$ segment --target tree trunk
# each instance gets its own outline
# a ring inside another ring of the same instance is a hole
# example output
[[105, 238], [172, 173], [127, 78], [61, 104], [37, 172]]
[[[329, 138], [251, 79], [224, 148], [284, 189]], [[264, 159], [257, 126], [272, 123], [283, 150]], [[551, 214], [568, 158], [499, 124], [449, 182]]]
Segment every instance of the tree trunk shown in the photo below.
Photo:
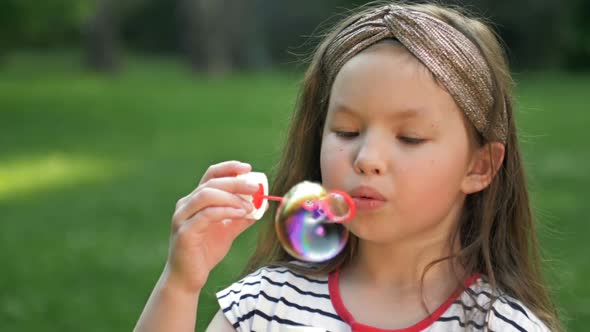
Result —
[[184, 51], [193, 70], [199, 72], [203, 71], [213, 75], [222, 75], [231, 72], [232, 68], [232, 64], [228, 44], [228, 32], [224, 10], [227, 0], [179, 0], [179, 14], [182, 26], [182, 32], [181, 32]]
[[193, 0], [178, 0], [177, 5], [180, 35], [181, 48], [191, 68], [195, 72], [204, 72], [207, 66], [203, 49], [201, 45], [197, 11], [198, 11], [197, 1]]
[[118, 31], [116, 21], [114, 17], [110, 0], [97, 0], [97, 4], [95, 13], [90, 19], [86, 27], [85, 40], [86, 64], [93, 70], [105, 72], [114, 72], [118, 70], [120, 66], [120, 62], [118, 50]]
[[260, 68], [266, 66], [270, 63], [270, 57], [263, 38], [259, 23], [259, 17], [256, 5], [256, 0], [178, 0], [179, 17], [181, 24], [181, 34], [182, 48], [193, 70], [199, 72], [205, 72], [212, 75], [220, 75], [227, 74], [237, 69], [245, 69]]
[[269, 66], [271, 62], [270, 53], [266, 44], [265, 29], [261, 13], [264, 9], [265, 3], [261, 0], [232, 0], [231, 6], [232, 10], [227, 15], [231, 18], [228, 23], [231, 34], [230, 44], [232, 47], [232, 60], [235, 67], [242, 69], [261, 69]]

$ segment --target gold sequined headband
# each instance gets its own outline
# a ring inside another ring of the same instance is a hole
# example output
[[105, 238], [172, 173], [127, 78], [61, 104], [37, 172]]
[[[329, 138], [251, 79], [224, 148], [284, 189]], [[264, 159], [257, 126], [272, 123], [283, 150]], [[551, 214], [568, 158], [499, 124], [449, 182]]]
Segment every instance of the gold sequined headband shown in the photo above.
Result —
[[494, 99], [492, 95], [493, 85], [490, 69], [477, 46], [462, 33], [448, 24], [430, 15], [413, 9], [392, 5], [372, 10], [350, 24], [337, 34], [334, 41], [326, 48], [325, 61], [333, 65], [328, 76], [333, 80], [340, 69], [349, 59], [371, 45], [384, 39], [393, 38], [397, 40], [428, 68], [446, 89], [482, 136], [488, 140], [506, 142], [507, 132], [507, 120], [505, 107], [502, 108], [502, 113], [494, 117], [493, 110]]

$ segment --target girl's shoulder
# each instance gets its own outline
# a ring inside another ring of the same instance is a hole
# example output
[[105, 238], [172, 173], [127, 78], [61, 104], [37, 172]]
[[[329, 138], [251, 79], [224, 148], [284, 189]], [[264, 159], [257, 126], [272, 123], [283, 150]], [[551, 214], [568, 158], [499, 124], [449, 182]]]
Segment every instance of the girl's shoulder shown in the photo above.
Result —
[[330, 298], [327, 275], [314, 276], [295, 271], [291, 268], [284, 266], [265, 266], [248, 275], [224, 289], [216, 293], [217, 298], [220, 308], [230, 323], [239, 331], [266, 330], [270, 328], [279, 329], [289, 326], [318, 326], [333, 327], [329, 330], [339, 330], [343, 322], [334, 310]]
[[533, 332], [550, 331], [547, 327], [525, 304], [511, 296], [506, 294], [501, 290], [493, 289], [484, 277], [480, 277], [470, 286], [461, 295], [454, 304], [460, 313], [467, 316], [466, 324], [471, 325], [475, 328], [481, 328], [485, 325], [492, 331], [522, 331]]

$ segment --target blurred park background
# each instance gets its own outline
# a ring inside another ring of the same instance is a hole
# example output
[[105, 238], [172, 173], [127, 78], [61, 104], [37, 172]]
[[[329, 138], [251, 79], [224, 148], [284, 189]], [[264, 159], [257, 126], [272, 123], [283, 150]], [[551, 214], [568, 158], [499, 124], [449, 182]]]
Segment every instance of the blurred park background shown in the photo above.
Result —
[[[303, 59], [313, 49], [323, 28], [329, 27], [346, 10], [366, 2], [349, 0], [126, 0], [0, 0], [0, 331], [131, 331], [166, 261], [170, 220], [176, 200], [193, 190], [208, 165], [230, 159], [247, 161], [260, 171], [269, 171], [277, 160], [289, 116], [293, 108], [305, 65]], [[453, 2], [491, 20], [507, 46], [516, 84], [517, 117], [535, 212], [540, 224], [539, 235], [545, 258], [545, 270], [568, 331], [587, 331], [590, 324], [590, 266], [588, 256], [590, 177], [589, 111], [590, 79], [590, 0], [468, 0]], [[256, 225], [237, 240], [230, 253], [212, 274], [199, 304], [200, 332], [218, 308], [213, 293], [236, 279], [256, 244]]]

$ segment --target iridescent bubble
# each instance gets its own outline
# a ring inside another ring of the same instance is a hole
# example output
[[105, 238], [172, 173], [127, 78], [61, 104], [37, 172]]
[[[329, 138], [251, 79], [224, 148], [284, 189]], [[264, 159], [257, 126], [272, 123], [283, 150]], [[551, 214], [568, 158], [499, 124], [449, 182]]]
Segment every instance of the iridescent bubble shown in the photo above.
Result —
[[306, 181], [295, 185], [284, 197], [277, 211], [275, 222], [276, 233], [283, 247], [289, 254], [298, 259], [313, 262], [320, 262], [328, 260], [339, 254], [345, 246], [349, 237], [349, 232], [341, 223], [349, 220], [355, 215], [354, 203], [346, 193], [335, 191], [328, 192], [319, 184]]

